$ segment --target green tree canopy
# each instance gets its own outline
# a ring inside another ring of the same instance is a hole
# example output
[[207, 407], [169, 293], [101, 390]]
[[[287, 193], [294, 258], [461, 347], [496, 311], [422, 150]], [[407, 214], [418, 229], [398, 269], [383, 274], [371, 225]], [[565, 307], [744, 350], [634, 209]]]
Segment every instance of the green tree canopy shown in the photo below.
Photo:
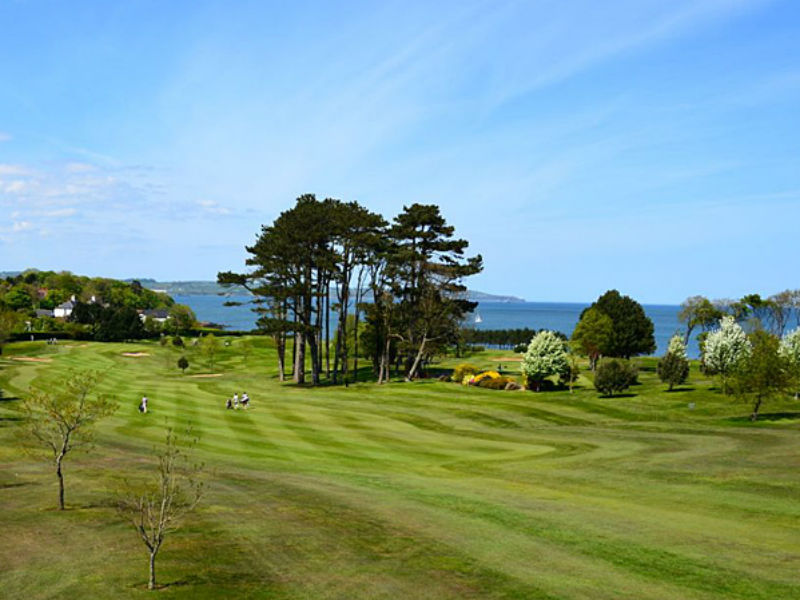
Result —
[[789, 359], [779, 350], [780, 342], [777, 337], [763, 330], [757, 330], [749, 336], [751, 351], [738, 365], [734, 374], [732, 387], [736, 395], [741, 398], [752, 402], [753, 408], [750, 417], [752, 421], [757, 420], [760, 408], [765, 401], [790, 391], [793, 379]]
[[580, 353], [589, 357], [591, 369], [595, 368], [598, 358], [609, 353], [614, 332], [614, 327], [612, 319], [596, 307], [592, 307], [582, 313], [581, 317], [572, 334], [573, 347]]
[[611, 337], [604, 353], [608, 356], [629, 358], [636, 355], [653, 353], [656, 348], [653, 323], [647, 316], [640, 304], [628, 296], [623, 296], [616, 290], [610, 290], [601, 296], [587, 309], [582, 313], [581, 318], [593, 307], [611, 319], [613, 327]]

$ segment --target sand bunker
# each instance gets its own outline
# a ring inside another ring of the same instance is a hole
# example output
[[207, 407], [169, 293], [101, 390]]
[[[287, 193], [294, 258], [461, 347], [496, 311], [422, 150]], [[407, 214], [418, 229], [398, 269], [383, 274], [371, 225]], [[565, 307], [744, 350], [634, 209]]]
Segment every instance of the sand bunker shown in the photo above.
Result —
[[131, 357], [136, 357], [136, 358], [140, 357], [149, 356], [149, 353], [143, 352], [125, 352], [121, 354], [123, 355], [121, 356]]
[[26, 357], [11, 357], [11, 360], [27, 362], [39, 362], [48, 363], [52, 362], [52, 359], [48, 358]]
[[216, 373], [212, 374], [199, 374], [191, 375], [188, 377], [195, 378], [208, 378], [221, 377], [223, 373]]

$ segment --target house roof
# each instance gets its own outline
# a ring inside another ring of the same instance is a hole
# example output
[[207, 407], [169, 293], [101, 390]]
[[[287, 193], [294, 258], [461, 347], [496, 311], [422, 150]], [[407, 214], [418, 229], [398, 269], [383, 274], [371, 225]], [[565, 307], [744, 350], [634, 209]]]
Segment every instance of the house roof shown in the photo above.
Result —
[[168, 318], [169, 314], [168, 310], [164, 309], [148, 309], [141, 312], [147, 317], [158, 318]]
[[62, 303], [55, 308], [69, 309], [73, 309], [75, 307], [75, 303], [70, 300], [67, 301]]
[[54, 312], [53, 310], [43, 309], [36, 309], [35, 313], [37, 317], [53, 316]]

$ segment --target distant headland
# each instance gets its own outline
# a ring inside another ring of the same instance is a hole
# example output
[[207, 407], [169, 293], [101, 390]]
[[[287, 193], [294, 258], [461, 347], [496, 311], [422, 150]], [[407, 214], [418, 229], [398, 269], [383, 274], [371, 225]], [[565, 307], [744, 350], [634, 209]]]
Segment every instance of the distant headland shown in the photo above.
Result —
[[[227, 287], [222, 286], [213, 281], [159, 281], [149, 278], [132, 278], [124, 281], [138, 280], [147, 289], [165, 292], [170, 295], [196, 295], [245, 294], [249, 293], [243, 287], [234, 285]], [[509, 295], [497, 295], [475, 290], [467, 290], [471, 301], [488, 302], [522, 303], [525, 299]]]

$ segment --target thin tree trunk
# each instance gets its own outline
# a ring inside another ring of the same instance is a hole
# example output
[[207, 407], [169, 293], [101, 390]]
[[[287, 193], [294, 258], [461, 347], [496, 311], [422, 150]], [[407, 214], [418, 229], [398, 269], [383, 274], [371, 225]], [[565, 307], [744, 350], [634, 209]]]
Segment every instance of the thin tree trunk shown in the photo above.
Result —
[[381, 384], [388, 382], [390, 377], [389, 371], [390, 369], [390, 355], [391, 339], [387, 334], [384, 346], [381, 353], [379, 372], [379, 379], [378, 383]]
[[684, 339], [684, 345], [688, 347], [689, 340], [691, 336], [691, 334], [694, 328], [694, 326], [688, 326], [687, 324], [687, 328], [686, 333]]
[[282, 382], [285, 380], [284, 368], [285, 356], [285, 346], [286, 340], [284, 332], [280, 332], [276, 337], [277, 352], [278, 360], [278, 373], [279, 381]]
[[65, 493], [64, 486], [64, 482], [62, 470], [62, 466], [63, 454], [58, 456], [56, 460], [57, 471], [57, 475], [59, 483], [59, 510], [65, 510], [65, 503], [64, 499]]
[[292, 376], [294, 381], [298, 383], [299, 371], [299, 363], [298, 359], [299, 355], [299, 347], [298, 342], [302, 342], [302, 335], [298, 330], [297, 302], [295, 299], [295, 308], [293, 318], [294, 325], [293, 346], [293, 353]]
[[325, 312], [325, 350], [326, 372], [326, 379], [330, 380], [331, 375], [330, 354], [330, 282], [326, 282]]
[[148, 589], [152, 590], [156, 588], [155, 566], [155, 562], [157, 550], [150, 551], [149, 564], [149, 574]]
[[320, 364], [316, 359], [319, 351], [316, 334], [309, 337], [309, 348], [312, 358], [312, 384], [317, 386], [320, 382]]
[[354, 318], [354, 365], [353, 369], [354, 375], [354, 380], [358, 382], [358, 360], [359, 348], [358, 343], [359, 339], [359, 335], [358, 331], [359, 327], [360, 307], [362, 296], [362, 286], [364, 271], [363, 267], [359, 272], [357, 282]]
[[342, 306], [340, 312], [341, 319], [340, 334], [341, 343], [340, 346], [340, 350], [342, 354], [341, 367], [344, 381], [347, 382], [348, 366], [347, 329], [347, 319], [349, 312], [349, 284], [350, 278], [349, 275], [346, 279], [346, 288], [343, 292]]
[[305, 383], [305, 348], [306, 344], [305, 335], [303, 332], [295, 332], [296, 358], [295, 382], [300, 384]]
[[750, 420], [754, 422], [756, 421], [758, 417], [758, 413], [762, 402], [762, 398], [758, 398], [754, 406], [753, 411], [751, 415]]
[[340, 305], [338, 318], [335, 344], [334, 355], [333, 380], [334, 384], [338, 384], [339, 369], [341, 350], [341, 302]]
[[413, 362], [406, 376], [406, 381], [410, 382], [416, 374], [418, 368], [423, 355], [424, 350], [427, 340], [426, 336], [423, 335], [423, 337]]
[[313, 360], [312, 367], [312, 373], [317, 373], [317, 377], [315, 377], [315, 385], [318, 383], [319, 375], [322, 369], [322, 328], [323, 322], [322, 318], [323, 308], [323, 297], [321, 293], [325, 277], [318, 268], [317, 273], [318, 289], [312, 307], [312, 312], [316, 307], [316, 314], [313, 334], [309, 339], [313, 336], [314, 341], [313, 348], [311, 348]]

